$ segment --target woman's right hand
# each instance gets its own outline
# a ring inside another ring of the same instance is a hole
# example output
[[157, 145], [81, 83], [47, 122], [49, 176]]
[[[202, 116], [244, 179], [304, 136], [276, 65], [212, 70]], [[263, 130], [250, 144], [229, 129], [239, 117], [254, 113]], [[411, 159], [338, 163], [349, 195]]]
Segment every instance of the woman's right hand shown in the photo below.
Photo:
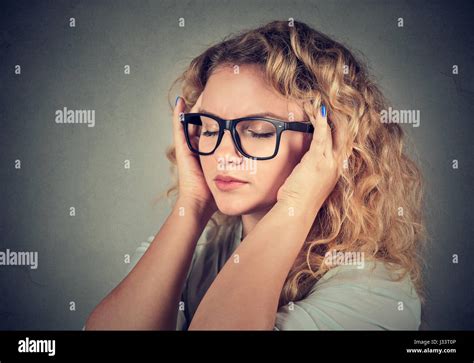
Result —
[[[188, 147], [184, 134], [183, 126], [180, 119], [180, 113], [184, 112], [185, 107], [185, 103], [183, 99], [179, 97], [173, 113], [173, 129], [175, 149], [177, 163], [179, 183], [178, 184], [179, 193], [178, 200], [182, 203], [186, 204], [191, 203], [191, 206], [196, 208], [196, 212], [206, 213], [210, 217], [217, 209], [214, 199], [209, 189], [203, 174], [198, 155], [194, 154]], [[195, 104], [189, 112], [196, 112], [200, 106], [202, 98], [202, 93]]]

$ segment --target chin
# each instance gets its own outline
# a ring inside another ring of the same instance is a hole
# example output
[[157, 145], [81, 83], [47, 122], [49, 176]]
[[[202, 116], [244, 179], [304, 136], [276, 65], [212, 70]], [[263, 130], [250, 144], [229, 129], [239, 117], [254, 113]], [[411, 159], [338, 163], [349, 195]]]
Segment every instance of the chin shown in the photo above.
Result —
[[221, 192], [216, 190], [217, 191], [213, 191], [213, 196], [217, 206], [218, 210], [225, 215], [232, 216], [236, 216], [240, 215], [245, 214], [255, 205], [255, 201], [252, 201], [251, 195], [244, 193]]
[[235, 196], [235, 198], [228, 196], [221, 196], [216, 198], [215, 199], [218, 210], [223, 214], [229, 216], [238, 216], [260, 212], [267, 211], [272, 208], [273, 202], [268, 203], [264, 203], [261, 201], [251, 201], [249, 200], [244, 202], [242, 196]]
[[[249, 209], [249, 208], [243, 205], [241, 201], [232, 201], [229, 197], [229, 200], [216, 200], [216, 204], [220, 212], [224, 214], [224, 215], [233, 216], [238, 216], [244, 214], [246, 214]], [[224, 199], [226, 198], [221, 198]]]

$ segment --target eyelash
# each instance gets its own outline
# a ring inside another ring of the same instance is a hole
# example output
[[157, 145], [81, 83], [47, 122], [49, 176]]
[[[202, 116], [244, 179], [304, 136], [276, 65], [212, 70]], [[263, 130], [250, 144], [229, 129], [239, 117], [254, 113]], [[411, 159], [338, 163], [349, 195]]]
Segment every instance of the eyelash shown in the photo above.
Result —
[[[274, 133], [260, 133], [262, 134], [251, 132], [253, 131], [248, 131], [254, 139], [255, 138], [259, 139], [266, 138], [270, 138], [274, 136]], [[203, 136], [210, 137], [216, 136], [219, 133], [217, 132], [204, 131], [202, 134]]]
[[219, 133], [217, 132], [204, 131], [202, 134], [204, 136], [209, 136], [207, 137], [215, 136]]
[[257, 138], [269, 138], [273, 137], [274, 133], [255, 133], [250, 130], [249, 131], [247, 131], [251, 133], [252, 137]]

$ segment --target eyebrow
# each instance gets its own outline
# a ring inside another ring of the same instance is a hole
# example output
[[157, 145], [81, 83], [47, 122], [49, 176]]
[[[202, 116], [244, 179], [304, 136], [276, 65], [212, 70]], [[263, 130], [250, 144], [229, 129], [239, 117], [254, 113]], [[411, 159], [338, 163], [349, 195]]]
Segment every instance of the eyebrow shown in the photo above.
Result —
[[[262, 113], [258, 113], [250, 114], [242, 117], [271, 117], [280, 120], [285, 120], [285, 118], [282, 118], [282, 117], [271, 112], [260, 112]], [[198, 108], [198, 113], [206, 113], [216, 117], [223, 118], [213, 113], [202, 108]]]

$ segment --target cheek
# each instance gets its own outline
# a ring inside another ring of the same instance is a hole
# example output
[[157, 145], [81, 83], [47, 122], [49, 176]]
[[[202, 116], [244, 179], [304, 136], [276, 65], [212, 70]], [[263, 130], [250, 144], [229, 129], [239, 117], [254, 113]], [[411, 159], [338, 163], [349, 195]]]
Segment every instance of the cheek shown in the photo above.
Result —
[[309, 147], [310, 139], [303, 134], [297, 134], [290, 137], [284, 137], [290, 135], [282, 135], [279, 151], [277, 155], [274, 159], [259, 162], [256, 177], [256, 184], [258, 188], [262, 193], [269, 194], [275, 197], [278, 190], [283, 184], [294, 168], [299, 162]]
[[215, 160], [212, 156], [200, 156], [200, 161], [203, 174], [205, 178], [209, 185], [209, 179], [213, 177], [217, 168], [217, 164]]
[[283, 134], [280, 144], [280, 148], [279, 155], [283, 161], [283, 170], [291, 172], [296, 165], [300, 162], [303, 156], [309, 148], [311, 138], [308, 138], [308, 134], [293, 132], [295, 133], [291, 133]]
[[259, 162], [257, 172], [254, 179], [254, 183], [255, 195], [261, 202], [272, 203], [276, 201], [277, 194], [279, 189], [283, 184], [291, 171], [284, 159], [277, 156], [273, 159]]

